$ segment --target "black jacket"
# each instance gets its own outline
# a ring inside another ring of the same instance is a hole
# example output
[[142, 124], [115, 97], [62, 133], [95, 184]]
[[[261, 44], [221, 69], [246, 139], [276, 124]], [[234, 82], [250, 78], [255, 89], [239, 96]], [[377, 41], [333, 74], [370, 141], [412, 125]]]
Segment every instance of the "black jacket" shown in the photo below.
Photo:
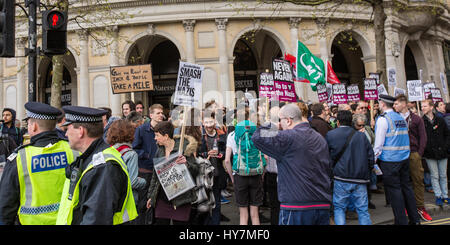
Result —
[[[346, 149], [339, 160], [334, 166], [333, 170], [335, 179], [342, 181], [361, 184], [362, 183], [368, 183], [370, 180], [370, 172], [373, 168], [374, 162], [374, 153], [372, 147], [365, 134], [360, 132], [355, 132]], [[350, 127], [340, 127], [327, 133], [326, 138], [333, 163], [343, 148], [349, 136], [354, 129]]]
[[[0, 225], [13, 225], [16, 219], [18, 209], [20, 205], [20, 190], [17, 167], [16, 158], [11, 161], [7, 161], [4, 170], [0, 183]], [[30, 145], [38, 147], [45, 147], [50, 143], [54, 144], [61, 140], [57, 135], [55, 131], [47, 131], [49, 132], [44, 132], [32, 137], [30, 143], [30, 144], [21, 146], [15, 150], [16, 154], [20, 149]]]
[[430, 121], [427, 116], [424, 115], [423, 118], [427, 135], [427, 143], [423, 157], [427, 158], [440, 160], [441, 159], [447, 158], [447, 151], [450, 146], [450, 132], [444, 119], [435, 115], [433, 121]]

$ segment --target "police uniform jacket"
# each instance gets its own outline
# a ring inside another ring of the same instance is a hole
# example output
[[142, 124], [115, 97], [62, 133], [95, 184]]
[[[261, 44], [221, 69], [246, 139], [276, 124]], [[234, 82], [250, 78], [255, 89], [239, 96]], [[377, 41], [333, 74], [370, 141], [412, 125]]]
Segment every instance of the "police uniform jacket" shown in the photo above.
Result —
[[[16, 219], [18, 209], [20, 205], [20, 190], [18, 173], [16, 161], [17, 158], [15, 158], [11, 161], [7, 160], [4, 170], [0, 183], [0, 225], [13, 225]], [[54, 144], [63, 139], [59, 138], [55, 131], [47, 131], [34, 136], [30, 140], [30, 144], [21, 146], [15, 150], [16, 153], [21, 149], [29, 146], [44, 147], [51, 143]]]
[[[73, 216], [72, 225], [112, 225], [114, 213], [120, 212], [127, 195], [127, 187], [128, 177], [123, 171], [118, 163], [114, 161], [108, 161], [107, 164], [100, 164], [85, 174], [81, 180], [79, 191], [79, 202], [73, 211]], [[101, 152], [110, 147], [101, 137], [92, 143], [87, 150], [80, 155], [71, 165], [66, 166], [66, 177], [70, 179], [72, 172], [75, 168], [79, 169], [79, 177], [87, 167], [95, 154]], [[79, 181], [77, 179], [75, 183]]]

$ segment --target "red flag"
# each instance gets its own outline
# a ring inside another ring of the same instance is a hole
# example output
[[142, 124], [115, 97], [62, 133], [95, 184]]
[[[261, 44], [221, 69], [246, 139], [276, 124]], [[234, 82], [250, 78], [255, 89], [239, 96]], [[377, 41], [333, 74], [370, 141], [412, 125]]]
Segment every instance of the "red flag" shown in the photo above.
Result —
[[293, 69], [294, 79], [295, 82], [300, 82], [311, 83], [306, 79], [297, 77], [296, 61], [296, 57], [295, 56], [288, 53], [285, 53], [284, 59], [290, 62], [292, 69]]
[[334, 84], [339, 84], [340, 82], [331, 66], [330, 62], [328, 60], [327, 62], [327, 83]]

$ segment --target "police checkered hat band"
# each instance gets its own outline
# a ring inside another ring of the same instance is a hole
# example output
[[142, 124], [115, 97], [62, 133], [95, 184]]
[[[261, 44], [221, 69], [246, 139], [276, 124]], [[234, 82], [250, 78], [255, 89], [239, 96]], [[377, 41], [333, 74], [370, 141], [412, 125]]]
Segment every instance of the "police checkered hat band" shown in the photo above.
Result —
[[31, 118], [43, 120], [56, 120], [56, 116], [54, 115], [48, 115], [35, 113], [27, 110], [26, 111], [27, 118]]
[[89, 123], [102, 122], [102, 116], [99, 117], [95, 116], [76, 115], [74, 115], [76, 114], [65, 113], [66, 121], [72, 122], [85, 123]]

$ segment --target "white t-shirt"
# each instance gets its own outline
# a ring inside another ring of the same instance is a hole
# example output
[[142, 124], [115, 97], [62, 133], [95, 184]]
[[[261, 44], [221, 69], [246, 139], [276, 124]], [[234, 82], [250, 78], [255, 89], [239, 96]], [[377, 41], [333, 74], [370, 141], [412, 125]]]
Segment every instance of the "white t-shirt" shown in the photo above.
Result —
[[227, 137], [227, 140], [226, 147], [230, 147], [232, 150], [233, 155], [237, 154], [237, 146], [234, 138], [235, 134], [234, 130], [233, 132], [229, 133]]

